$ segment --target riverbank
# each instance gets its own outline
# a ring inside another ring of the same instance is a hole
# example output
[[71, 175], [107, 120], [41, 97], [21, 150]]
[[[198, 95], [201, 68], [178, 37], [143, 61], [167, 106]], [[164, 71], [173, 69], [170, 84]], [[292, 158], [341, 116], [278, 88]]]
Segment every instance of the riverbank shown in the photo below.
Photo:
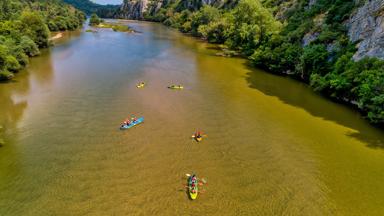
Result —
[[[0, 86], [0, 111], [7, 114], [0, 121], [6, 129], [5, 138], [6, 143], [0, 150], [0, 215], [27, 215], [42, 212], [52, 216], [66, 213], [72, 215], [186, 215], [219, 215], [224, 213], [230, 215], [293, 215], [382, 215], [384, 208], [379, 197], [384, 197], [384, 168], [383, 133], [359, 118], [358, 113], [322, 98], [300, 83], [249, 67], [243, 58], [222, 58], [215, 56], [216, 51], [212, 46], [161, 25], [147, 22], [131, 22], [130, 26], [142, 34], [133, 36], [106, 30], [96, 33], [63, 34], [60, 44], [34, 58], [24, 72], [17, 77], [17, 81]], [[197, 202], [189, 200], [183, 189], [183, 176], [193, 172], [209, 181]], [[120, 121], [132, 114], [145, 117], [146, 122], [127, 131], [119, 131]], [[197, 128], [207, 133], [208, 137], [198, 144], [189, 137]], [[173, 83], [179, 83], [186, 87], [183, 91], [171, 91], [165, 87]], [[148, 83], [144, 89], [137, 89], [136, 84], [142, 81]]]
[[[56, 40], [62, 37], [62, 32], [50, 37], [51, 32], [68, 31], [75, 30], [81, 27], [85, 19], [85, 15], [81, 12], [69, 5], [59, 2], [40, 1], [32, 2], [10, 0], [0, 4], [1, 17], [0, 24], [0, 34], [1, 38], [0, 45], [0, 81], [5, 82], [13, 79], [16, 73], [20, 71], [28, 65], [30, 56], [31, 58], [40, 54], [40, 50], [49, 47], [51, 41]], [[11, 11], [9, 8], [13, 8]]]
[[59, 32], [57, 33], [48, 40], [53, 41], [59, 39], [63, 37], [63, 33], [61, 32]]
[[[147, 17], [147, 21], [159, 22], [167, 26], [177, 29], [181, 32], [204, 40], [209, 43], [220, 44], [222, 51], [215, 54], [222, 57], [242, 56], [248, 59], [253, 67], [260, 68], [271, 73], [291, 77], [308, 85], [315, 91], [335, 102], [343, 104], [359, 111], [373, 126], [384, 127], [384, 91], [382, 87], [384, 83], [384, 61], [376, 58], [365, 58], [359, 61], [353, 61], [353, 43], [343, 38], [344, 42], [332, 50], [327, 50], [330, 44], [302, 45], [286, 43], [281, 41], [284, 37], [284, 28], [270, 34], [274, 36], [265, 36], [265, 40], [255, 43], [246, 40], [242, 42], [238, 33], [231, 33], [234, 23], [227, 23], [226, 16], [230, 16], [243, 21], [242, 6], [234, 9], [234, 14], [222, 14], [219, 9], [207, 6], [194, 13], [185, 11], [169, 16], [165, 16], [161, 19]], [[257, 28], [258, 24], [253, 19], [257, 12], [248, 12], [247, 21]], [[283, 48], [277, 48], [273, 46], [283, 46]], [[261, 19], [271, 19], [266, 16]], [[247, 33], [252, 35], [252, 31]]]

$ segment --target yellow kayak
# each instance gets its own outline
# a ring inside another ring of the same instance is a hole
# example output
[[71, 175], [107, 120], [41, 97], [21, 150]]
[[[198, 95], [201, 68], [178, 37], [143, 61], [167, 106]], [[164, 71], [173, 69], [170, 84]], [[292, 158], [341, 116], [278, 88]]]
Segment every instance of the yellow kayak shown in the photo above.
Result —
[[143, 88], [145, 85], [145, 83], [143, 82], [140, 83], [135, 86], [138, 88]]
[[193, 138], [198, 142], [202, 141], [203, 137], [201, 136], [199, 137], [195, 135], [192, 135], [192, 139]]
[[188, 182], [188, 192], [191, 199], [194, 200], [197, 198], [198, 194], [198, 180], [196, 176], [194, 175], [193, 175], [189, 177]]
[[190, 197], [193, 201], [194, 200], [197, 198], [198, 193], [196, 192], [197, 193], [193, 193], [189, 192]]

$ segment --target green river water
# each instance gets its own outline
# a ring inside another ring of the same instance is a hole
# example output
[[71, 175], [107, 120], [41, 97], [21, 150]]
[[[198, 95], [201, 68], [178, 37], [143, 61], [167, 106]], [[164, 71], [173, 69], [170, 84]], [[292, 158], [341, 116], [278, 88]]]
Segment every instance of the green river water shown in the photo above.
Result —
[[[75, 32], [67, 33], [53, 47], [32, 60], [26, 70], [19, 73], [13, 82], [0, 84], [0, 123], [6, 144], [0, 150], [0, 215], [240, 215], [384, 215], [384, 132], [367, 124], [358, 113], [344, 106], [332, 102], [314, 93], [305, 85], [290, 79], [273, 75], [248, 67], [246, 59], [218, 57], [214, 46], [184, 35], [158, 24], [139, 22], [126, 22], [141, 33], [127, 34], [104, 29], [96, 33]], [[193, 172], [206, 179], [205, 192], [192, 202], [184, 190], [185, 174]], [[145, 117], [145, 123], [125, 131], [118, 130], [121, 121], [132, 114]], [[190, 137], [197, 128], [209, 134], [201, 143], [194, 142]], [[165, 88], [171, 84], [183, 84], [185, 90], [175, 91]], [[134, 86], [141, 81], [148, 82], [146, 88], [138, 89]]]

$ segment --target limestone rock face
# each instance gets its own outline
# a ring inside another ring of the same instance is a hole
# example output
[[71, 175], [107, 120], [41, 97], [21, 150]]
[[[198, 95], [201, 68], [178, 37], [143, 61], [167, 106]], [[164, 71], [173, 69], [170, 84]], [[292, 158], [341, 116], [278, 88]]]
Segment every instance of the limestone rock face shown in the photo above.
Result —
[[348, 33], [349, 38], [353, 42], [358, 42], [357, 46], [358, 50], [353, 57], [356, 61], [366, 56], [379, 58], [384, 59], [384, 0], [368, 0], [365, 4], [358, 9], [355, 14], [351, 16], [347, 23]]
[[[115, 18], [133, 19], [137, 19], [139, 20], [144, 18], [144, 12], [148, 12], [149, 14], [153, 14], [162, 7], [168, 4], [177, 2], [174, 0], [124, 0], [124, 1], [119, 10]], [[188, 9], [192, 11], [197, 10], [201, 7], [205, 5], [209, 5], [220, 8], [230, 8], [237, 4], [238, 0], [180, 0], [177, 7], [181, 10]]]
[[146, 10], [147, 8], [148, 0], [124, 0], [123, 4], [122, 4], [118, 13], [117, 12], [117, 16], [118, 18], [129, 19], [134, 19], [138, 20], [143, 19], [143, 14]]

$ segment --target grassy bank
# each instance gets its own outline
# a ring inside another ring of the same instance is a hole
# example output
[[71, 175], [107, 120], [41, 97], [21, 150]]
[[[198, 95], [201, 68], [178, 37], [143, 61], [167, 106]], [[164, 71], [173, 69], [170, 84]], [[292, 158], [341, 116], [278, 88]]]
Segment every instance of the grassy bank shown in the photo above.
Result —
[[89, 25], [96, 28], [107, 28], [117, 32], [126, 32], [131, 33], [136, 32], [128, 26], [123, 24], [112, 22], [106, 22], [102, 19], [99, 18], [96, 14], [92, 14], [90, 20]]

